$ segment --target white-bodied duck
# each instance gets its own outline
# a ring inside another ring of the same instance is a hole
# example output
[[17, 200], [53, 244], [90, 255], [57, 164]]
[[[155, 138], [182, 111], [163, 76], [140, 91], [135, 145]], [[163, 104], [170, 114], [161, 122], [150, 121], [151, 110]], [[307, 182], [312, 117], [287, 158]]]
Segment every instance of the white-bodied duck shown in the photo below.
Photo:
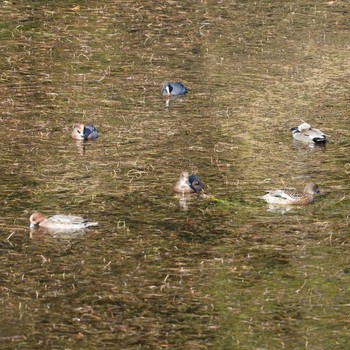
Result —
[[314, 202], [315, 194], [321, 194], [320, 190], [317, 184], [313, 183], [308, 183], [305, 187], [303, 191], [301, 191], [290, 189], [279, 189], [271, 191], [265, 195], [260, 198], [264, 199], [268, 204], [285, 205], [306, 205]]
[[29, 222], [30, 220], [30, 227], [38, 226], [50, 230], [73, 231], [78, 231], [93, 226], [97, 226], [99, 222], [93, 222], [78, 216], [64, 215], [55, 215], [51, 217], [47, 218], [40, 212], [34, 212], [30, 217]]
[[327, 139], [326, 136], [321, 130], [311, 127], [311, 125], [305, 122], [296, 127], [291, 128], [292, 135], [295, 140], [307, 143], [323, 144], [327, 143]]

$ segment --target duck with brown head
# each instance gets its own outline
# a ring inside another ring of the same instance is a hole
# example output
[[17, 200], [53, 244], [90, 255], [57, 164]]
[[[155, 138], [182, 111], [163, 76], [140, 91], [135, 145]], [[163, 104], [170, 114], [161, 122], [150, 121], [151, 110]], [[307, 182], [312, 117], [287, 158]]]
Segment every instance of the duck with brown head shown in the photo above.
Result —
[[55, 215], [51, 217], [47, 218], [40, 212], [34, 212], [30, 217], [29, 222], [30, 220], [30, 227], [34, 227], [38, 226], [50, 230], [54, 230], [75, 231], [82, 230], [89, 227], [98, 225], [98, 222], [93, 222], [78, 216], [64, 215]]

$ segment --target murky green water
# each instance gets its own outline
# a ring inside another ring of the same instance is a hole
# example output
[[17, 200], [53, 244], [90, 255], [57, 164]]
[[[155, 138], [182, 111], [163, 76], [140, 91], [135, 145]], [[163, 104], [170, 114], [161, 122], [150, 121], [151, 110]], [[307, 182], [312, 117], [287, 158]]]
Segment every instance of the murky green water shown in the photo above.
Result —
[[[4, 1], [0, 9], [1, 71], [1, 130], [0, 194], [2, 214], [0, 220], [1, 250], [0, 343], [3, 349], [347, 349], [349, 342], [350, 285], [349, 244], [349, 145], [350, 5], [345, 1], [228, 1], [138, 2]], [[39, 231], [30, 235], [28, 218], [37, 209], [50, 216], [57, 213], [82, 215], [99, 221], [99, 228], [69, 237], [43, 234]], [[302, 187], [311, 180], [317, 182], [325, 195], [316, 199], [315, 205], [286, 211], [270, 211], [259, 198], [268, 189], [284, 186]], [[172, 188], [182, 170], [197, 173], [205, 184], [205, 193], [218, 198], [219, 202], [197, 197], [185, 202], [173, 195]], [[330, 141], [326, 148], [299, 147], [292, 142], [289, 129], [302, 119], [318, 127], [328, 135]], [[82, 145], [69, 139], [73, 124], [80, 121], [94, 123], [102, 136], [95, 142]], [[159, 95], [164, 80], [181, 80], [191, 91], [185, 98], [167, 102]]]

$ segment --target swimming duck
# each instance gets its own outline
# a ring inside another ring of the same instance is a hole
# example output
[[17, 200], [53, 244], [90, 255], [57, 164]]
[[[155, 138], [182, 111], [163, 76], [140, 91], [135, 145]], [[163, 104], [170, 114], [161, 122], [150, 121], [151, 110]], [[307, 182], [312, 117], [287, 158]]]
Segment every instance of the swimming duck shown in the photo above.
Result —
[[287, 189], [280, 189], [271, 191], [265, 195], [260, 198], [264, 199], [268, 204], [287, 205], [306, 205], [312, 203], [314, 200], [314, 194], [321, 194], [320, 190], [317, 184], [313, 183], [309, 183], [304, 188], [303, 192], [297, 190]]
[[321, 130], [314, 128], [312, 128], [310, 124], [303, 122], [305, 123], [303, 123], [296, 127], [291, 128], [293, 138], [296, 140], [303, 142], [319, 144], [325, 144], [327, 141], [326, 136]]
[[174, 191], [178, 193], [195, 193], [199, 192], [202, 188], [202, 184], [198, 176], [194, 175], [190, 175], [190, 177], [188, 172], [184, 171], [185, 172], [182, 172], [178, 181], [174, 187]]
[[97, 226], [99, 222], [91, 222], [81, 217], [68, 215], [55, 215], [47, 219], [42, 213], [38, 212], [34, 212], [30, 217], [29, 222], [30, 220], [30, 227], [34, 227], [37, 226], [42, 227], [47, 229], [67, 231], [75, 231], [82, 230], [88, 227], [93, 226]]
[[180, 82], [164, 82], [163, 85], [161, 92], [162, 95], [174, 96], [183, 95], [187, 93], [188, 91], [186, 87]]
[[91, 124], [75, 124], [74, 127], [71, 137], [78, 140], [92, 140], [97, 138], [98, 137], [98, 133], [96, 128]]

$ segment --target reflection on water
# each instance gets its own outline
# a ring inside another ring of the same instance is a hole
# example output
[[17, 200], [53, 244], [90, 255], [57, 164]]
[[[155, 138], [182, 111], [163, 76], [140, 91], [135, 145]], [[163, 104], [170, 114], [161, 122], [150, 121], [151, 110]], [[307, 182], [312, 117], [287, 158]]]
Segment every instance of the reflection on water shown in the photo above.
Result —
[[80, 140], [75, 140], [74, 142], [76, 145], [78, 151], [81, 156], [86, 155], [86, 152], [89, 152], [89, 148], [92, 147], [94, 142], [98, 142], [95, 140], [88, 141]]
[[198, 194], [194, 193], [192, 194], [180, 193], [182, 194], [178, 193], [173, 196], [177, 199], [179, 208], [184, 211], [188, 211], [193, 203], [196, 201], [202, 200], [202, 201], [206, 199], [207, 196], [203, 194]]
[[324, 144], [306, 143], [298, 141], [293, 139], [292, 144], [293, 148], [297, 151], [299, 150], [304, 151], [326, 152], [326, 145]]
[[289, 206], [281, 205], [272, 204], [268, 203], [267, 206], [268, 210], [272, 212], [278, 212], [282, 214], [288, 213], [289, 211], [293, 209], [293, 206]]
[[[350, 68], [348, 57], [349, 37], [348, 9], [342, 1], [311, 3], [300, 1], [295, 3], [250, 1], [236, 2], [122, 2], [87, 3], [8, 1], [0, 8], [2, 53], [0, 88], [2, 97], [1, 130], [2, 147], [0, 169], [2, 272], [0, 340], [4, 348], [74, 348], [173, 349], [348, 348], [348, 260], [349, 241], [349, 152], [348, 79]], [[101, 226], [77, 236], [64, 237], [37, 231], [29, 235], [28, 218], [35, 209], [51, 215], [62, 213], [93, 217]], [[260, 198], [267, 189], [285, 184], [298, 188], [309, 181], [318, 182], [325, 194], [312, 205], [287, 211], [270, 211]], [[325, 147], [300, 146], [293, 143], [290, 129], [300, 117], [320, 127], [331, 141]], [[177, 198], [171, 193], [179, 173], [185, 169], [198, 174], [206, 186], [207, 197]], [[77, 143], [70, 138], [72, 125], [78, 120], [94, 124], [101, 134], [95, 142]], [[166, 79], [183, 82], [191, 90], [183, 99], [166, 99], [160, 95], [161, 84]]]
[[186, 101], [186, 97], [177, 96], [176, 96], [169, 97], [163, 97], [163, 98], [165, 102], [165, 107], [166, 109], [171, 108], [174, 104], [175, 108], [176, 106], [180, 106], [180, 103], [185, 103]]
[[39, 228], [30, 228], [30, 230], [29, 237], [34, 240], [45, 239], [48, 237], [57, 238], [63, 238], [70, 239], [74, 238], [81, 237], [85, 234], [86, 234], [86, 230], [72, 231], [73, 230], [66, 231], [68, 230], [62, 230], [56, 229], [54, 230], [41, 227], [37, 227]]

